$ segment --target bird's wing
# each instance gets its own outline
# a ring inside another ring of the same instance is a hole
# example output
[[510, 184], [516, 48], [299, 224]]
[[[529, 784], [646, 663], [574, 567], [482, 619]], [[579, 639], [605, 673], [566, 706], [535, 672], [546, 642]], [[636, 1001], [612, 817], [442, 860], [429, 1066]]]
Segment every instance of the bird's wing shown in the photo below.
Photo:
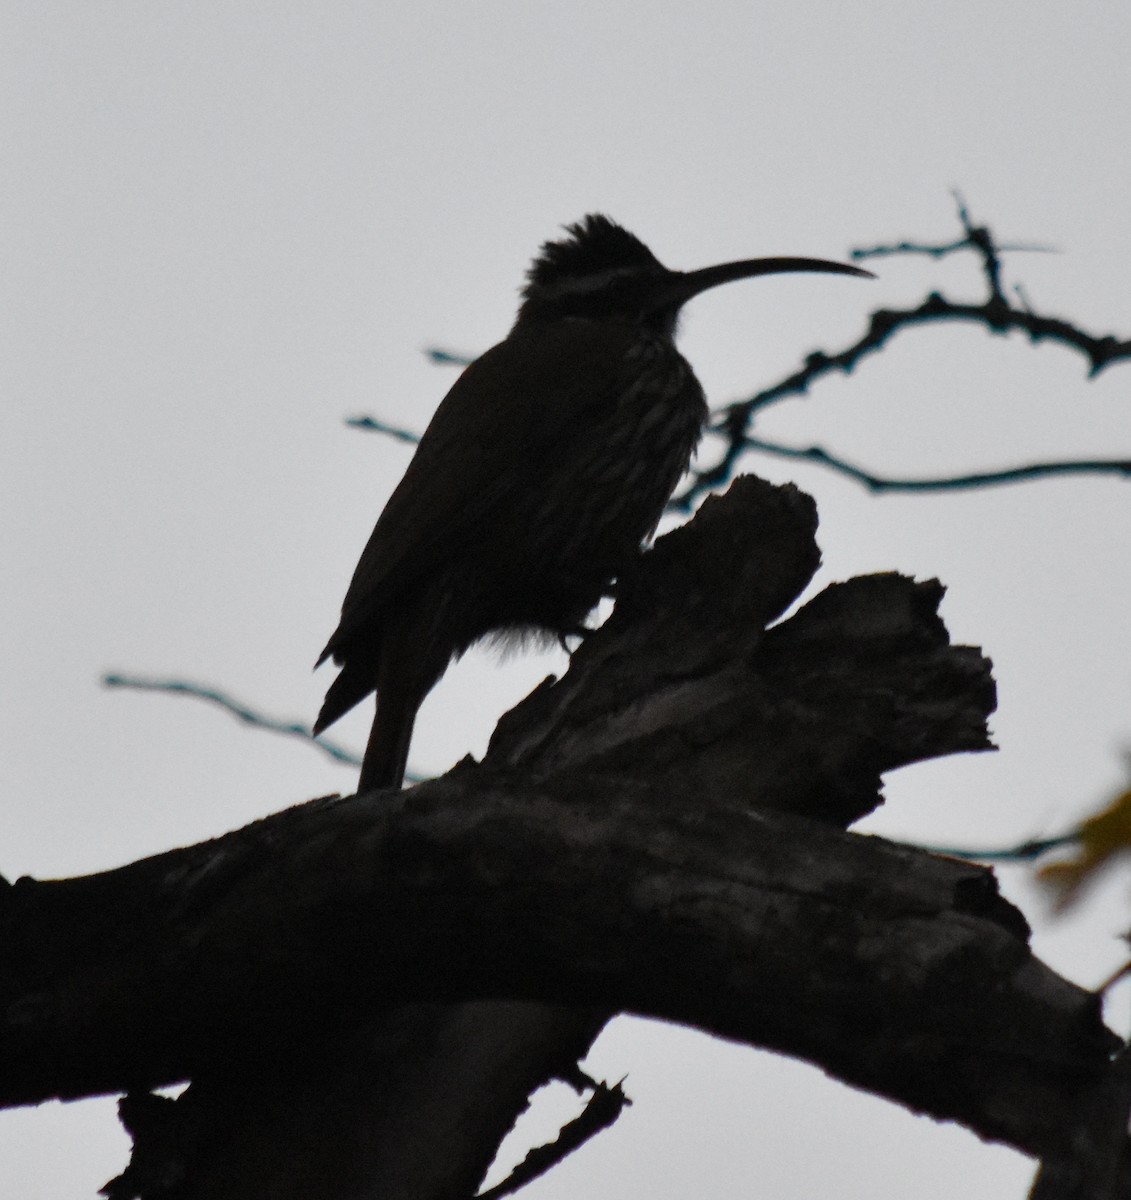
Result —
[[613, 409], [632, 366], [630, 352], [639, 336], [627, 327], [572, 319], [515, 333], [467, 367], [441, 403], [420, 442], [402, 480], [392, 494], [362, 554], [343, 603], [341, 622], [324, 651], [323, 659], [364, 630], [390, 594], [452, 552], [471, 531], [486, 524], [565, 453], [571, 441]]

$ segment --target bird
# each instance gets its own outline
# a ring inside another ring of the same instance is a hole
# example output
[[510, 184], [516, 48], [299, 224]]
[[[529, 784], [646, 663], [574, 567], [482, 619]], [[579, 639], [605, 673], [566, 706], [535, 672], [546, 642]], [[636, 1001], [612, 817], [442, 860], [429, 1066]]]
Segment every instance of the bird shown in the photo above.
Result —
[[528, 269], [514, 326], [503, 340], [467, 366], [440, 404], [373, 530], [346, 591], [340, 621], [315, 665], [330, 659], [341, 668], [328, 690], [313, 731], [317, 735], [375, 691], [376, 712], [360, 772], [358, 792], [401, 787], [417, 709], [454, 659], [485, 637], [504, 643], [560, 640], [587, 631], [583, 622], [651, 537], [705, 427], [708, 411], [703, 388], [674, 343], [680, 310], [692, 297], [726, 282], [775, 273], [814, 272], [871, 277], [862, 268], [810, 257], [775, 257], [736, 261], [687, 272], [666, 268], [639, 238], [604, 214], [593, 213], [564, 228], [565, 237], [545, 242]]

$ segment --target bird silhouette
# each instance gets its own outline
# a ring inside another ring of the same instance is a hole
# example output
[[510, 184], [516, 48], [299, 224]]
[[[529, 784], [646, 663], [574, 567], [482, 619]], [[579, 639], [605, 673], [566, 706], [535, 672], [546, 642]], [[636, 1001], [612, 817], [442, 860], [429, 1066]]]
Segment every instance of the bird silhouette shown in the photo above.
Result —
[[340, 621], [318, 660], [340, 664], [314, 727], [317, 734], [376, 690], [376, 714], [362, 765], [358, 791], [401, 785], [417, 708], [452, 661], [484, 636], [563, 638], [582, 629], [586, 617], [651, 535], [698, 442], [708, 414], [703, 389], [673, 341], [681, 307], [694, 296], [719, 284], [760, 275], [799, 271], [869, 276], [859, 268], [818, 259], [789, 257], [746, 260], [685, 272], [667, 269], [639, 239], [607, 217], [592, 213], [543, 246], [528, 271], [517, 318], [508, 336], [466, 368], [436, 410], [399, 485], [378, 519], [346, 592]]

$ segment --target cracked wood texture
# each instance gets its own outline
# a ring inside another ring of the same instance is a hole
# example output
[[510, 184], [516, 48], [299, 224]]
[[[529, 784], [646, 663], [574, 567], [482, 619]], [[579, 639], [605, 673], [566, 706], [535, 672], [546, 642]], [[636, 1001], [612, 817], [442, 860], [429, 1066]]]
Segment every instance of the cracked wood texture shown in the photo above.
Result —
[[[548, 681], [501, 722], [485, 759], [403, 793], [315, 800], [218, 839], [80, 880], [18, 882], [0, 890], [0, 1104], [130, 1090], [122, 1115], [136, 1139], [132, 1166], [107, 1188], [116, 1199], [468, 1198], [530, 1090], [550, 1077], [575, 1078], [574, 1064], [611, 1015], [630, 1010], [809, 1059], [835, 1077], [1047, 1160], [1046, 1180], [1076, 1178], [1082, 1144], [1094, 1161], [1097, 1139], [1081, 1137], [1081, 1114], [1113, 1131], [1102, 1140], [1111, 1178], [1127, 1180], [1126, 1140], [1112, 1114], [1114, 1037], [1101, 1023], [1096, 997], [1058, 977], [1030, 954], [1024, 918], [998, 895], [991, 871], [842, 830], [881, 801], [881, 773], [935, 755], [988, 748], [985, 722], [995, 700], [989, 664], [975, 648], [951, 646], [936, 610], [943, 589], [889, 573], [831, 586], [777, 625], [816, 570], [815, 511], [805, 495], [746, 477], [654, 548], [620, 584], [614, 616], [577, 651], [563, 680]], [[175, 1102], [144, 1095], [148, 1089], [187, 1078], [193, 1085]]]

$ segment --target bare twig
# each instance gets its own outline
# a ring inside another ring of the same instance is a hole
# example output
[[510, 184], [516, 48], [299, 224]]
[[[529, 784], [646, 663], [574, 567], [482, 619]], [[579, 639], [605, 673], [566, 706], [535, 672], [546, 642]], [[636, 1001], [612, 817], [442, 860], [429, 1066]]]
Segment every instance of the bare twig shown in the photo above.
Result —
[[964, 848], [929, 846], [922, 846], [915, 843], [904, 843], [930, 853], [972, 862], [1032, 862], [1051, 851], [1075, 844], [1078, 840], [1078, 833], [1074, 831], [1067, 834], [1040, 839], [1030, 839], [1011, 847], [999, 848]]
[[369, 416], [349, 417], [345, 422], [348, 426], [370, 432], [377, 432], [401, 442], [412, 444], [418, 443], [420, 439], [420, 434], [388, 423]]
[[450, 365], [464, 367], [470, 364], [473, 360], [474, 356], [447, 350], [441, 347], [430, 346], [425, 348], [424, 354], [436, 365]]
[[329, 739], [313, 736], [310, 726], [298, 721], [286, 721], [264, 715], [215, 688], [179, 680], [161, 680], [108, 672], [100, 681], [107, 687], [185, 695], [204, 700], [221, 708], [248, 725], [311, 742], [335, 761], [352, 766], [360, 766], [360, 757]]
[[[818, 446], [795, 447], [747, 435], [742, 440], [743, 448], [781, 457], [817, 463], [860, 483], [872, 492], [924, 492], [953, 491], [1021, 482], [1058, 475], [1099, 474], [1131, 476], [1131, 459], [1107, 459], [1053, 460], [990, 471], [914, 479], [878, 475]], [[421, 435], [370, 417], [358, 417], [346, 420], [351, 427], [381, 433], [407, 443], [417, 443]], [[672, 501], [671, 509], [685, 512], [690, 503], [682, 496]], [[725, 422], [711, 432], [722, 433], [727, 428]]]
[[[941, 322], [978, 324], [997, 334], [1024, 333], [1034, 345], [1048, 340], [1078, 352], [1087, 360], [1089, 377], [1094, 377], [1112, 363], [1131, 358], [1131, 339], [1089, 333], [1065, 319], [1037, 314], [1022, 292], [1012, 305], [1002, 289], [1000, 255], [1007, 250], [1038, 250], [1044, 247], [998, 244], [988, 227], [974, 224], [964, 203], [956, 196], [964, 237], [953, 242], [937, 245], [909, 242], [852, 251], [853, 259], [900, 254], [924, 254], [936, 259], [967, 248], [980, 254], [987, 293], [982, 303], [959, 303], [934, 290], [914, 308], [876, 310], [865, 333], [848, 347], [834, 353], [818, 350], [808, 355], [801, 369], [747, 399], [729, 406], [720, 412], [711, 428], [726, 441], [714, 462], [695, 470], [671, 507], [688, 512], [704, 494], [726, 483], [733, 476], [740, 458], [751, 449], [820, 460], [874, 487], [875, 476], [860, 472], [825, 451], [795, 453], [786, 448], [760, 443], [749, 434], [757, 413], [788, 397], [806, 394], [814, 383], [833, 372], [851, 373], [862, 359], [882, 349], [893, 336], [904, 329]], [[1125, 464], [1100, 462], [1093, 464], [1045, 464], [1012, 472], [962, 476], [955, 483], [931, 482], [926, 488], [913, 483], [903, 490], [939, 490], [944, 487], [972, 487], [1058, 473], [1091, 471], [1127, 473]]]
[[854, 464], [818, 446], [793, 447], [747, 435], [744, 441], [747, 448], [780, 457], [809, 461], [827, 467], [860, 483], [873, 492], [906, 492], [951, 491], [1021, 482], [1044, 477], [1069, 474], [1113, 474], [1131, 478], [1131, 460], [1114, 460], [1094, 459], [1039, 462], [991, 471], [914, 479], [878, 475]]
[[[931, 244], [903, 241], [892, 244], [881, 244], [871, 247], [856, 248], [850, 251], [850, 257], [855, 261], [901, 255], [921, 255], [938, 260], [957, 252], [972, 248], [968, 236], [952, 242], [941, 244]], [[1009, 243], [997, 246], [998, 252], [1057, 253], [1057, 248], [1039, 244]]]

